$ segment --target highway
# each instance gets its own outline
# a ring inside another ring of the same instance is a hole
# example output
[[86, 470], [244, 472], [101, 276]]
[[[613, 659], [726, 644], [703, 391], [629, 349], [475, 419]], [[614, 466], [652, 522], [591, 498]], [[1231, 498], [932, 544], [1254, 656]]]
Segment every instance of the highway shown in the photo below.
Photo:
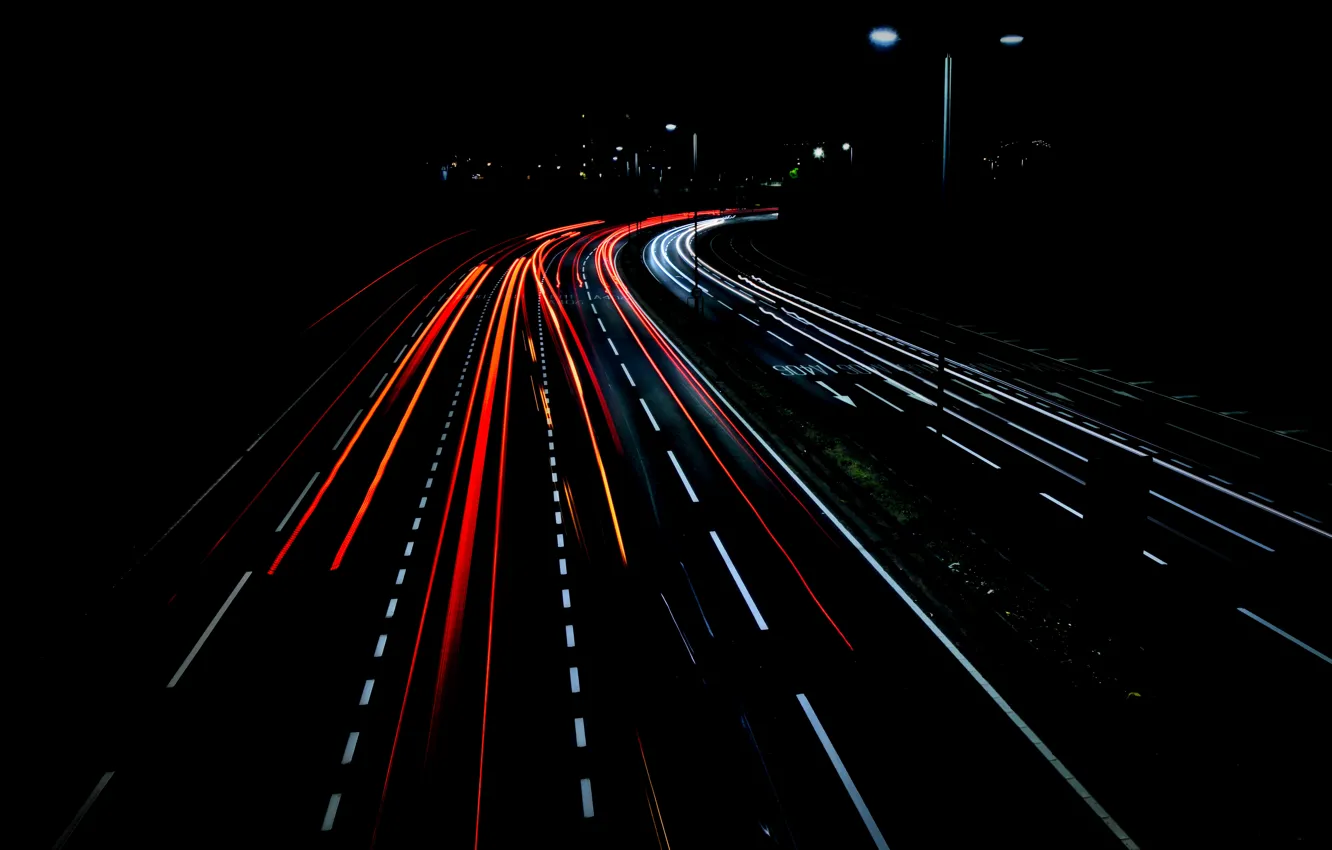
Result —
[[[1154, 501], [1138, 567], [1193, 562], [1200, 546], [1231, 564], [1327, 551], [1321, 491], [1272, 480], [1193, 420], [1081, 400], [1023, 372], [1031, 387], [951, 353], [942, 378], [924, 326], [910, 317], [870, 316], [714, 239], [741, 220], [718, 209], [696, 223], [687, 213], [629, 225], [593, 221], [497, 240], [472, 232], [428, 247], [342, 299], [312, 304], [299, 394], [169, 529], [127, 583], [122, 608], [104, 617], [51, 725], [65, 727], [39, 830], [50, 846], [472, 846], [937, 848], [1013, 842], [1028, 848], [1175, 847], [1184, 821], [1196, 837], [1259, 829], [1192, 806], [1215, 786], [1194, 773], [1150, 776], [1139, 788], [1106, 763], [1099, 730], [1063, 716], [974, 649], [793, 457], [719, 389], [641, 299], [643, 281], [688, 298], [698, 224], [706, 322], [723, 328], [811, 404], [926, 443], [936, 435], [978, 472], [1023, 471], [993, 486], [1065, 541], [1079, 538], [1078, 521], [1104, 522], [1086, 500], [1089, 483], [1122, 479], [1099, 464], [1111, 452], [1139, 459]], [[1264, 584], [1245, 605], [1209, 596], [1173, 634], [1194, 635], [1171, 653], [1215, 651], [1188, 676], [1187, 708], [1216, 695], [1214, 676], [1264, 693], [1264, 713], [1238, 718], [1243, 746], [1288, 746], [1326, 714], [1327, 643], [1309, 597]], [[1155, 810], [1173, 782], [1191, 785], [1168, 824]], [[1314, 787], [1277, 782], [1295, 805], [1313, 806]]]

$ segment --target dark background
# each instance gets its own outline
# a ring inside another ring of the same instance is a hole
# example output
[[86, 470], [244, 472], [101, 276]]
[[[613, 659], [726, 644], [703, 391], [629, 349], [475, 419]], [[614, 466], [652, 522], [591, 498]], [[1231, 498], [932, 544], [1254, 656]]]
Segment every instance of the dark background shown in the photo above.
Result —
[[[890, 271], [905, 300], [927, 306], [943, 300], [1062, 321], [1178, 361], [1204, 360], [1238, 380], [1304, 387], [1318, 404], [1320, 252], [1327, 181], [1315, 20], [1248, 10], [1239, 18], [1126, 9], [1058, 15], [994, 5], [949, 16], [886, 12], [882, 18], [770, 6], [579, 9], [548, 13], [379, 15], [227, 10], [79, 14], [67, 20], [17, 20], [11, 37], [18, 61], [8, 122], [21, 150], [10, 162], [19, 261], [11, 271], [11, 362], [16, 389], [19, 512], [10, 516], [54, 544], [23, 572], [39, 575], [38, 616], [63, 617], [62, 583], [134, 560], [303, 387], [283, 371], [283, 356], [313, 318], [408, 255], [456, 230], [551, 226], [666, 202], [568, 182], [491, 179], [484, 187], [442, 183], [437, 167], [460, 150], [514, 162], [534, 162], [569, 142], [584, 114], [610, 126], [622, 112], [642, 143], [666, 119], [700, 128], [703, 173], [741, 174], [781, 141], [854, 142], [856, 170], [809, 182], [785, 197], [799, 240], [836, 275]], [[1055, 175], [1037, 190], [996, 200], [971, 164], [1004, 138], [1049, 139], [1058, 158]], [[944, 249], [934, 228], [941, 52], [955, 50], [955, 226]], [[888, 55], [869, 50], [865, 33], [881, 22], [895, 26], [904, 40]], [[1021, 49], [1002, 54], [994, 41], [1005, 30], [1028, 36]]]

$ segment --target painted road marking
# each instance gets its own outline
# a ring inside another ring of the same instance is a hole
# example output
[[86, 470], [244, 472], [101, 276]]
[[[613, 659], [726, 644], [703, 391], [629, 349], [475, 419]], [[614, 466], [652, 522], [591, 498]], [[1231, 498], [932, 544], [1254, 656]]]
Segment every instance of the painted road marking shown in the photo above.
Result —
[[621, 362], [621, 366], [632, 387], [636, 387], [636, 383], [628, 371], [626, 366]]
[[177, 683], [213, 631], [252, 573], [252, 571], [247, 571], [242, 576], [202, 634], [178, 669], [167, 684], [166, 688], [174, 688]]
[[581, 716], [574, 719], [576, 742], [576, 746], [581, 748], [586, 746], [586, 739], [584, 719]]
[[878, 850], [888, 850], [888, 846], [867, 807], [806, 696], [802, 693], [796, 695], [809, 721], [869, 832]]
[[1332, 658], [1293, 636], [1269, 622], [1244, 608], [1237, 608], [1238, 611], [1308, 651], [1326, 662], [1332, 664]]
[[321, 831], [331, 831], [341, 798], [341, 793], [332, 793], [330, 798], [321, 829]]
[[569, 673], [572, 693], [579, 693], [580, 689], [579, 672], [576, 666], [569, 667]]
[[386, 371], [377, 383], [372, 391], [369, 395], [372, 399], [378, 392], [380, 388], [389, 375]]
[[345, 746], [341, 761], [341, 764], [349, 764], [352, 760], [359, 737], [359, 731], [353, 731], [349, 733], [347, 742]]
[[[91, 793], [76, 813], [71, 822], [62, 833], [53, 846], [54, 850], [60, 850], [64, 847], [114, 775], [114, 771], [107, 771], [99, 780]], [[578, 719], [580, 740], [582, 738], [581, 719]]]
[[660, 431], [660, 428], [645, 400], [640, 398], [640, 402], [648, 417], [655, 431]]
[[571, 608], [571, 603], [569, 589], [565, 588], [561, 590], [562, 598], [562, 607], [566, 609]]
[[575, 645], [574, 628], [572, 624], [567, 624], [565, 627], [566, 641], [566, 646], [572, 649]]
[[726, 550], [715, 531], [710, 531], [710, 535], [730, 572], [760, 630], [767, 630], [768, 627], [752, 598], [747, 588], [738, 573]]
[[382, 657], [382, 655], [386, 644], [387, 634], [382, 634], [378, 637], [373, 657]]
[[667, 454], [682, 482], [692, 502], [700, 502], [686, 476], [672, 451], [668, 450]]
[[312, 477], [277, 527], [275, 531], [281, 532], [319, 475], [316, 471]]
[[356, 413], [333, 447], [332, 451], [337, 451], [341, 444], [364, 411], [364, 409], [360, 409]]
[[369, 703], [375, 680], [372, 678], [366, 680], [358, 704], [363, 706]]

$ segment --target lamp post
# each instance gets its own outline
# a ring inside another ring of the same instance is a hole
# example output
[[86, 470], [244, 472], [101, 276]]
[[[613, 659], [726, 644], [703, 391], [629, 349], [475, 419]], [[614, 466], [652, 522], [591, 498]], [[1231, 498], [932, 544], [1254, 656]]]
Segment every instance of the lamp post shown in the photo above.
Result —
[[[703, 304], [699, 282], [699, 249], [697, 241], [698, 227], [697, 167], [698, 161], [698, 134], [695, 130], [692, 134], [692, 148], [693, 158], [692, 162], [691, 195], [694, 201], [693, 221], [694, 263], [694, 277], [691, 297], [698, 312], [703, 314]], [[676, 131], [678, 125], [669, 122], [665, 127], [667, 133]]]
[[848, 141], [847, 143], [843, 143], [842, 147], [843, 151], [848, 152], [849, 155], [848, 164], [851, 165], [853, 164], [854, 152], [853, 147]]

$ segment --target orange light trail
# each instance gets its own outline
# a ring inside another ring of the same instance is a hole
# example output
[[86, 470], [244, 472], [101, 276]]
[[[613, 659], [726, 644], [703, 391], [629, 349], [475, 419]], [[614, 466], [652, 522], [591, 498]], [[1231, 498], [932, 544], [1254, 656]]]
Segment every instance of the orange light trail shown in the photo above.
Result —
[[[850, 650], [854, 648], [811, 589], [803, 575], [789, 554], [764, 520], [759, 512], [705, 436], [661, 371], [657, 364], [613, 297], [610, 300], [633, 338], [685, 417], [766, 532], [795, 572], [817, 607]], [[599, 264], [598, 273], [602, 285], [609, 291]], [[626, 291], [626, 296], [630, 304], [634, 303]], [[644, 320], [644, 326], [650, 328], [650, 324]]]
[[473, 231], [469, 229], [445, 238], [408, 258], [366, 285], [322, 316], [309, 325], [306, 330], [311, 329], [362, 293], [392, 273], [408, 263], [442, 244]]
[[[454, 572], [436, 682], [427, 749], [428, 754], [433, 745], [449, 664], [460, 640], [480, 503], [480, 496], [493, 415], [494, 399], [503, 344], [503, 329], [511, 306], [515, 280], [521, 276], [521, 268], [528, 259], [522, 258], [511, 265], [504, 280], [500, 311], [491, 317], [482, 351], [489, 349], [487, 373], [475, 444], [471, 454], [471, 464], [458, 544], [454, 561]], [[480, 383], [479, 379], [473, 386], [472, 401]], [[451, 482], [449, 504], [453, 495], [453, 482]], [[498, 326], [499, 334], [493, 333]]]
[[474, 839], [474, 850], [478, 850], [482, 795], [482, 790], [490, 677], [492, 654], [497, 575], [500, 550], [500, 537], [504, 479], [506, 464], [509, 404], [514, 366], [514, 350], [517, 333], [517, 320], [524, 304], [523, 269], [517, 273], [515, 286], [517, 290], [516, 302], [509, 336], [508, 367], [506, 371], [501, 426], [501, 442], [497, 483], [491, 582], [482, 716]]
[[[563, 349], [572, 379], [576, 389], [600, 474], [619, 549], [623, 564], [627, 566], [627, 557], [614, 503], [605, 469], [582, 387], [572, 355], [558, 318], [553, 310], [548, 309], [551, 325], [554, 329]], [[545, 280], [545, 286], [538, 286], [538, 292], [547, 305], [552, 301], [549, 282]]]
[[[452, 320], [435, 350], [389, 443], [373, 478], [334, 558], [330, 570], [338, 569], [375, 494], [392, 455], [441, 354], [465, 311], [452, 309], [447, 301], [446, 306], [453, 315]], [[433, 338], [446, 311], [442, 309], [436, 313], [436, 321], [431, 323], [431, 329], [417, 341]], [[481, 287], [489, 272], [489, 266], [473, 279], [470, 289], [474, 291]], [[451, 300], [452, 305], [456, 306], [459, 302]]]
[[[405, 359], [398, 366], [389, 382], [381, 391], [378, 397], [335, 463], [327, 478], [303, 513], [295, 528], [282, 547], [268, 571], [269, 576], [274, 574], [295, 540], [331, 485], [341, 467], [381, 404], [387, 396], [393, 383], [406, 364]], [[458, 302], [459, 296], [469, 288], [467, 279], [457, 287], [445, 302], [445, 306], [450, 312]], [[483, 279], [487, 273], [488, 266], [480, 263], [468, 276], [474, 283], [477, 279], [478, 271]], [[432, 324], [439, 322], [446, 313], [446, 308], [441, 308], [432, 320]], [[421, 336], [413, 344], [413, 350], [421, 344], [425, 337]]]
[[593, 225], [604, 223], [604, 220], [593, 220], [591, 221], [568, 225], [537, 233], [527, 237], [527, 241], [533, 241], [557, 234], [566, 231]]

